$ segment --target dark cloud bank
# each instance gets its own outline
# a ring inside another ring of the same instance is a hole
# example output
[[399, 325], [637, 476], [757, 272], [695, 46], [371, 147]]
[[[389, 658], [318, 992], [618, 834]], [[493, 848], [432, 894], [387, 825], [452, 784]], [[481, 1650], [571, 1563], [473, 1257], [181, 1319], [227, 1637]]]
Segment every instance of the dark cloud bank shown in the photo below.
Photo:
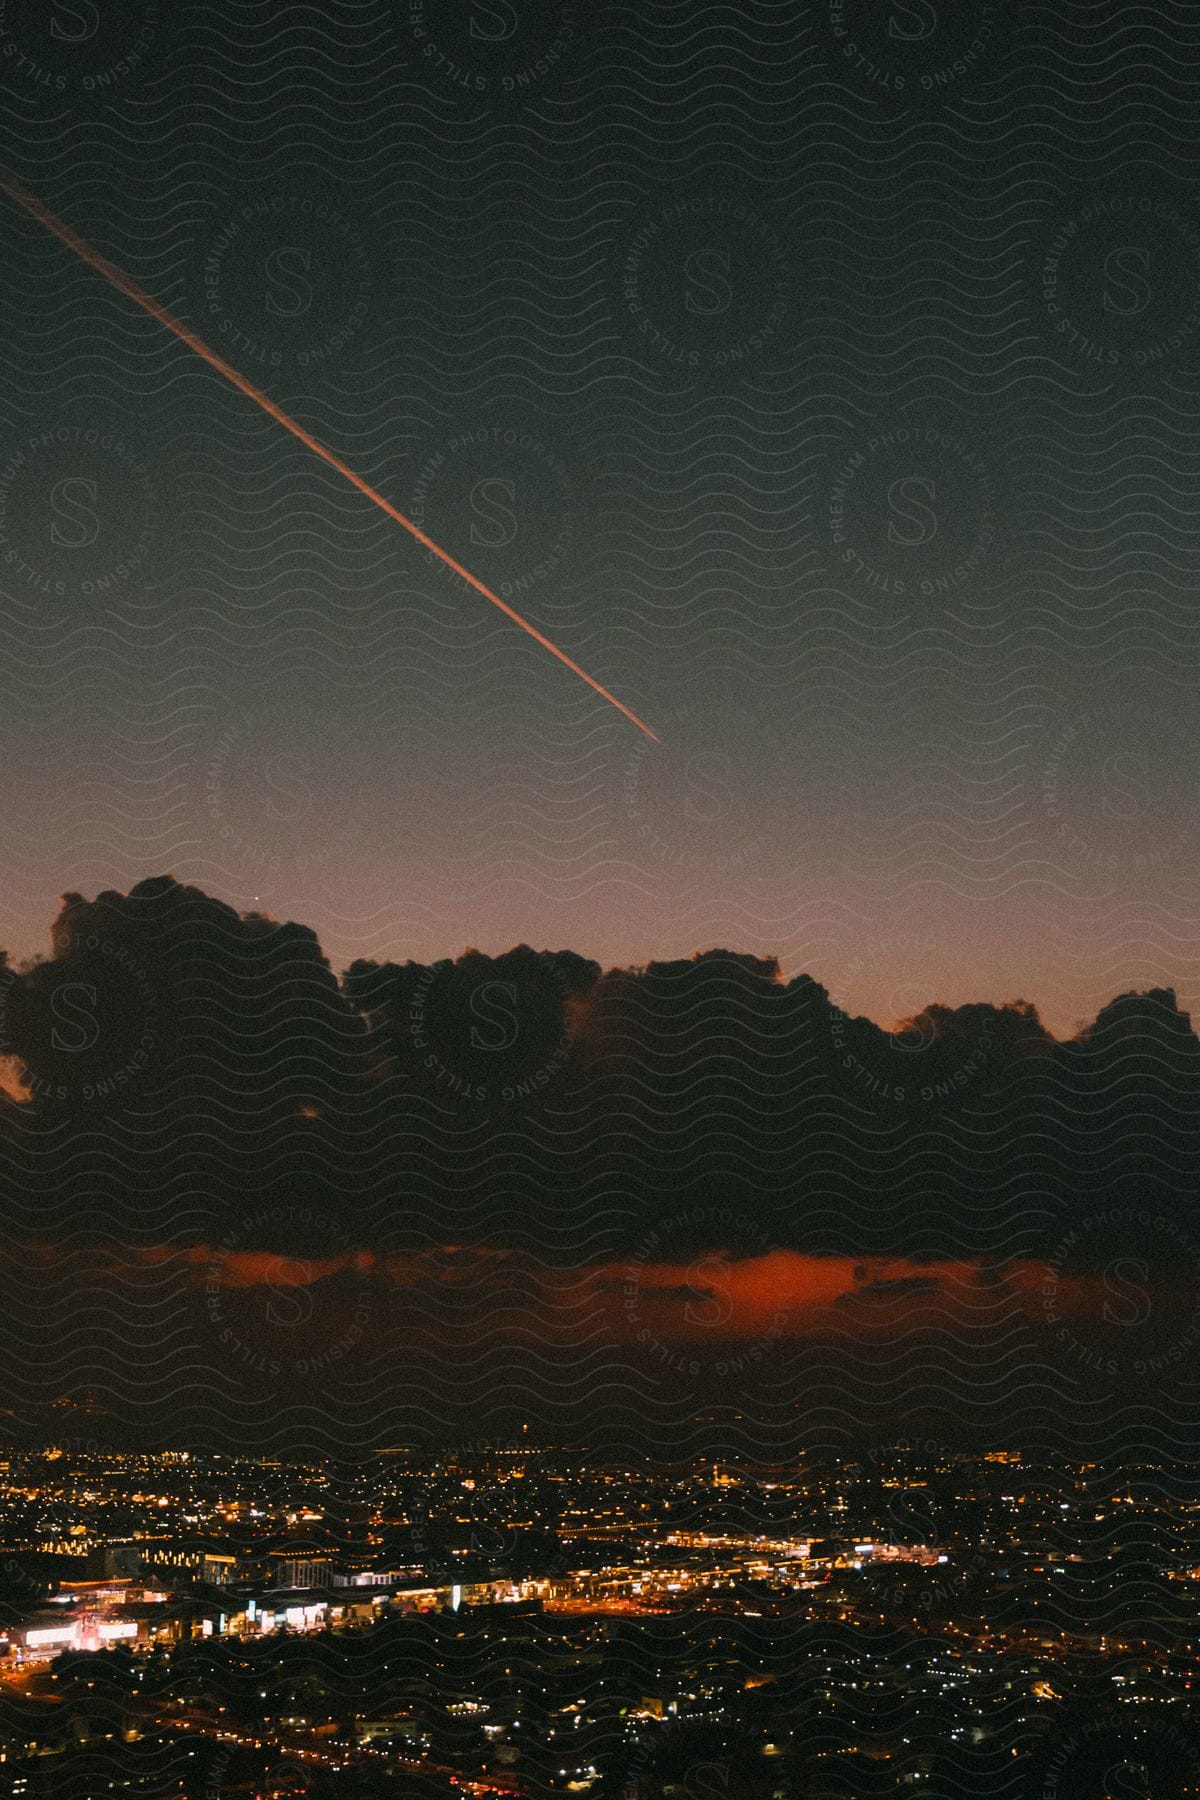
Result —
[[[926, 1307], [948, 1264], [971, 1268], [975, 1299], [1002, 1290], [1013, 1269], [1058, 1257], [1056, 1280], [1086, 1282], [1132, 1260], [1145, 1281], [1173, 1281], [1196, 1258], [1192, 1220], [1200, 1135], [1200, 1043], [1169, 989], [1119, 995], [1069, 1041], [1055, 1041], [1027, 1001], [927, 1007], [891, 1029], [844, 1014], [809, 974], [783, 979], [775, 962], [717, 949], [671, 962], [605, 971], [581, 954], [517, 948], [494, 958], [472, 950], [439, 964], [357, 962], [338, 978], [309, 927], [238, 912], [164, 875], [121, 894], [65, 895], [45, 961], [3, 971], [0, 1024], [8, 1096], [0, 1106], [0, 1162], [8, 1251], [20, 1272], [64, 1256], [99, 1263], [115, 1245], [142, 1267], [219, 1243], [226, 1261], [258, 1251], [320, 1259], [344, 1278], [353, 1258], [496, 1256], [547, 1275], [616, 1265], [675, 1266], [711, 1251], [770, 1270], [777, 1256], [860, 1259], [857, 1311]], [[673, 1284], [693, 1319], [704, 1279]]]

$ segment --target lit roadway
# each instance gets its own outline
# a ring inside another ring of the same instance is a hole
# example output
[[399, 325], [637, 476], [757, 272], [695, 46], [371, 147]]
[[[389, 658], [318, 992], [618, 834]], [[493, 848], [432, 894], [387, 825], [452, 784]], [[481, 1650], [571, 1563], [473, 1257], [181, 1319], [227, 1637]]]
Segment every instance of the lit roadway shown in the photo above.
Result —
[[214, 1742], [261, 1750], [274, 1749], [316, 1765], [341, 1770], [374, 1762], [388, 1770], [425, 1775], [438, 1775], [459, 1790], [485, 1797], [502, 1796], [527, 1800], [528, 1790], [507, 1774], [503, 1781], [469, 1777], [448, 1766], [437, 1764], [427, 1759], [410, 1759], [362, 1745], [341, 1751], [299, 1747], [266, 1734], [254, 1734], [177, 1715], [163, 1715], [156, 1723], [182, 1731], [211, 1738]]

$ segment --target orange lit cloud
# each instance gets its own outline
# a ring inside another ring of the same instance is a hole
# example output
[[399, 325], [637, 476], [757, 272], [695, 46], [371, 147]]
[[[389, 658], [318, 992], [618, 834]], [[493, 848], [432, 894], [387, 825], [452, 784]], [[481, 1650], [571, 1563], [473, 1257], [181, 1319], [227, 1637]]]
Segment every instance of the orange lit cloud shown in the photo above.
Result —
[[635, 1330], [648, 1326], [666, 1340], [682, 1342], [715, 1335], [739, 1338], [769, 1330], [783, 1336], [805, 1336], [837, 1324], [843, 1330], [849, 1322], [868, 1329], [873, 1311], [902, 1304], [911, 1312], [921, 1310], [930, 1297], [944, 1302], [978, 1281], [979, 1267], [975, 1263], [919, 1262], [904, 1258], [857, 1258], [815, 1255], [793, 1250], [775, 1249], [760, 1255], [736, 1259], [720, 1250], [707, 1250], [685, 1263], [625, 1262], [597, 1271], [597, 1281], [610, 1297], [610, 1312]]
[[[1045, 1331], [1047, 1282], [1052, 1280], [1054, 1319], [1102, 1321], [1112, 1296], [1101, 1274], [1053, 1272], [1046, 1261], [1031, 1258], [998, 1266], [975, 1259], [825, 1256], [781, 1247], [741, 1258], [720, 1248], [703, 1249], [687, 1260], [655, 1261], [635, 1257], [571, 1267], [543, 1263], [525, 1250], [448, 1245], [381, 1254], [353, 1247], [310, 1256], [261, 1247], [229, 1248], [220, 1243], [115, 1247], [86, 1252], [90, 1279], [125, 1282], [138, 1269], [157, 1280], [173, 1266], [198, 1290], [304, 1289], [353, 1278], [377, 1284], [379, 1328], [395, 1328], [440, 1342], [447, 1339], [584, 1347], [645, 1344], [650, 1338], [675, 1346], [765, 1338], [797, 1342], [838, 1337], [880, 1341], [915, 1332], [955, 1336], [1019, 1317]], [[27, 1283], [60, 1279], [63, 1265], [82, 1256], [45, 1243], [10, 1248]], [[1159, 1277], [1155, 1292], [1170, 1303], [1175, 1283]], [[1200, 1310], [1196, 1294], [1173, 1297]]]
[[[359, 1271], [372, 1265], [374, 1259], [367, 1253], [311, 1258], [288, 1257], [277, 1252], [261, 1250], [233, 1251], [208, 1251], [203, 1266], [205, 1278], [230, 1288], [248, 1288], [258, 1286], [289, 1287], [308, 1287], [345, 1270]], [[194, 1262], [198, 1260], [193, 1254], [189, 1260]]]
[[28, 1082], [26, 1068], [19, 1058], [12, 1055], [2, 1055], [0, 1059], [0, 1093], [13, 1102], [26, 1104], [33, 1100], [33, 1091]]

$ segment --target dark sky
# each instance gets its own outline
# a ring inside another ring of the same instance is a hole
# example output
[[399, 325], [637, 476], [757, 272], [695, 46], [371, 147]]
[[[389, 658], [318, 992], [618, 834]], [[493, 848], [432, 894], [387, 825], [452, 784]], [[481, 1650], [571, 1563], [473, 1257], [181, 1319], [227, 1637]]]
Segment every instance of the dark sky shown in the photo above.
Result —
[[[822, 982], [834, 1006], [890, 1024], [927, 1004], [1026, 999], [1061, 1037], [1129, 987], [1174, 989], [1184, 1010], [1197, 1002], [1195, 490], [1200, 469], [1200, 13], [1196, 8], [846, 0], [720, 6], [360, 0], [310, 4], [0, 2], [0, 162], [654, 728], [655, 745], [211, 369], [24, 215], [0, 202], [0, 617], [5, 789], [0, 938], [16, 961], [44, 948], [59, 894], [125, 893], [164, 870], [232, 907], [310, 926], [335, 970], [530, 944], [628, 966], [722, 944]], [[1067, 1099], [1048, 1162], [962, 1163], [973, 1126], [910, 1163], [890, 1112], [858, 1121], [876, 1199], [889, 1166], [955, 1188], [934, 1231], [807, 1232], [800, 1180], [766, 1127], [735, 1210], [747, 1267], [800, 1305], [930, 1293], [911, 1257], [961, 1258], [985, 1314], [993, 1296], [971, 1259], [997, 1251], [1044, 1260], [1086, 1189], [1059, 1182], [1073, 1144]], [[514, 1169], [475, 1205], [458, 1164], [444, 1207], [418, 1141], [362, 1175], [365, 1210], [404, 1228], [369, 1254], [415, 1255], [405, 1205], [426, 1196], [425, 1255], [492, 1239], [509, 1255], [526, 1204], [541, 1258], [503, 1302], [525, 1318], [552, 1266], [610, 1270], [636, 1254], [654, 1192], [654, 1125], [627, 1167], [620, 1145], [578, 1185], [551, 1157], [534, 1203]], [[194, 1361], [201, 1271], [218, 1257], [220, 1294], [254, 1288], [261, 1230], [222, 1249], [223, 1206], [244, 1218], [254, 1179], [211, 1172], [197, 1146], [147, 1173], [136, 1221], [99, 1203], [134, 1310]], [[288, 1205], [320, 1215], [303, 1290], [351, 1271], [366, 1232], [342, 1167], [321, 1201], [319, 1145]], [[720, 1183], [696, 1196], [684, 1156], [667, 1169], [676, 1234], [642, 1259], [690, 1306], [673, 1257], [732, 1244]], [[51, 1199], [43, 1235], [76, 1240], [85, 1197], [55, 1115], [31, 1154]], [[288, 1086], [292, 1119], [365, 1106], [355, 1072], [352, 1102]], [[138, 1283], [169, 1241], [182, 1287], [150, 1299]], [[497, 1141], [461, 1120], [466, 1167], [487, 1172]], [[586, 1345], [595, 1288], [554, 1298]], [[609, 1239], [571, 1209], [618, 1193]], [[1123, 1224], [1095, 1268], [1130, 1282]], [[990, 1183], [993, 1232], [969, 1230], [976, 1179]], [[815, 1206], [854, 1212], [852, 1176]], [[1031, 1191], [1043, 1209], [1032, 1237], [1016, 1231]], [[555, 1204], [571, 1222], [547, 1264]], [[1155, 1160], [1139, 1137], [1139, 1205]], [[562, 1325], [535, 1329], [534, 1365]], [[690, 1237], [688, 1206], [718, 1210]], [[66, 1292], [51, 1252], [46, 1293]]]
[[622, 962], [727, 941], [820, 973], [853, 1005], [887, 1019], [921, 998], [1031, 997], [1065, 1030], [1124, 982], [1155, 978], [1194, 996], [1194, 524], [1200, 228], [1196, 183], [1196, 12], [1053, 4], [751, 4], [727, 7], [393, 3], [298, 6], [4, 4], [3, 160], [43, 197], [657, 728], [658, 750], [182, 347], [27, 220], [5, 209], [0, 299], [8, 375], [0, 415], [6, 825], [0, 942], [41, 949], [55, 896], [171, 870], [230, 900], [313, 922], [334, 960], [531, 941]]

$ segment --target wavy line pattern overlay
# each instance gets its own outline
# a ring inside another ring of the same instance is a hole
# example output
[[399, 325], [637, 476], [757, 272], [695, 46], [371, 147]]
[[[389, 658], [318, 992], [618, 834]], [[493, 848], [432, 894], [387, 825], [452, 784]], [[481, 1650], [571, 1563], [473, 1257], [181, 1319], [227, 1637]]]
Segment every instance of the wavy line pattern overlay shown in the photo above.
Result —
[[[396, 1794], [696, 1800], [988, 1794], [1056, 1800], [1199, 1795], [1200, 1057], [1200, 640], [1193, 595], [1200, 564], [1200, 5], [1188, 0], [158, 0], [0, 0], [0, 730], [6, 779], [0, 917], [0, 1247], [0, 1796]], [[42, 228], [46, 208], [95, 253]]]

